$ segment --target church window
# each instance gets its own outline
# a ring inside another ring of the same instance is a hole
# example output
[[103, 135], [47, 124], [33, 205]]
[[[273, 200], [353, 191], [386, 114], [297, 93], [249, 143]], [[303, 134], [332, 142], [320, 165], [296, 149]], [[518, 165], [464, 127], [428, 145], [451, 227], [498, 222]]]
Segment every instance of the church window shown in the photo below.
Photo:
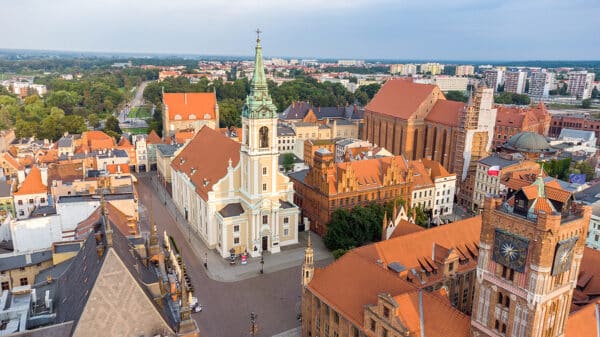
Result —
[[268, 215], [263, 215], [262, 219], [262, 223], [265, 225], [268, 224]]
[[267, 167], [263, 167], [262, 169], [262, 173], [263, 175], [267, 175]]
[[233, 230], [235, 232], [239, 232], [240, 230], [240, 226], [238, 225], [234, 225]]
[[234, 240], [234, 245], [238, 245], [240, 243], [240, 239], [239, 237], [235, 237]]
[[259, 129], [260, 148], [267, 148], [269, 145], [269, 129], [265, 126], [264, 126]]
[[249, 127], [246, 125], [244, 129], [244, 135], [243, 135], [245, 142], [246, 145], [249, 145]]
[[20, 278], [20, 285], [23, 286], [28, 285], [28, 280], [25, 276], [24, 278]]
[[288, 228], [284, 228], [284, 236], [287, 236], [285, 237], [289, 236], [289, 229]]
[[289, 224], [289, 217], [284, 217], [283, 222], [285, 224]]
[[384, 317], [389, 318], [390, 312], [389, 308], [384, 306], [383, 311], [383, 313]]
[[266, 184], [262, 184], [262, 189], [263, 191], [267, 191], [267, 184], [265, 183]]

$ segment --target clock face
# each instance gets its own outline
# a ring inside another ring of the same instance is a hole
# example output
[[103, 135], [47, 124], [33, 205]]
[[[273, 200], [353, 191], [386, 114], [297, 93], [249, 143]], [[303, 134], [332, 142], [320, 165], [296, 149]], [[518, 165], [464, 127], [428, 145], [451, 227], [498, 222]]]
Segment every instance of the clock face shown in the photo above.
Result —
[[570, 269], [573, 257], [574, 247], [578, 240], [578, 236], [576, 236], [571, 238], [559, 241], [556, 247], [553, 266], [552, 269], [552, 275], [554, 276], [562, 273]]
[[494, 261], [514, 270], [518, 272], [524, 272], [528, 250], [529, 240], [501, 229], [496, 229], [494, 240], [493, 259]]

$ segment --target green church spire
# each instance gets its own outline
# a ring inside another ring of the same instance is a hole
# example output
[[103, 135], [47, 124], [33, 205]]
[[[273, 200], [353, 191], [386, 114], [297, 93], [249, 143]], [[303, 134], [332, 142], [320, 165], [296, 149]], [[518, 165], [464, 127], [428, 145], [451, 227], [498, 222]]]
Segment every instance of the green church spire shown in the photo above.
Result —
[[262, 52], [262, 47], [260, 43], [260, 35], [261, 31], [258, 29], [256, 30], [257, 36], [255, 51], [255, 67], [251, 85], [250, 94], [246, 97], [246, 101], [242, 111], [242, 115], [247, 118], [263, 119], [266, 118], [277, 118], [277, 108], [273, 103], [271, 97], [268, 92], [268, 87], [265, 75]]

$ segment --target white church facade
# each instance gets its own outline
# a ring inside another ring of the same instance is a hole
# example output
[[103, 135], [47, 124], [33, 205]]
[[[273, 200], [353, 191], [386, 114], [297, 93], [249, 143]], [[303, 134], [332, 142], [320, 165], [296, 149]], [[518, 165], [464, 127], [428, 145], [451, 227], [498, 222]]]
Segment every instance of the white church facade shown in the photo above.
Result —
[[298, 243], [299, 208], [293, 204], [293, 186], [288, 177], [278, 171], [277, 111], [268, 92], [262, 57], [262, 50], [259, 38], [257, 40], [254, 76], [251, 83], [251, 89], [242, 111], [242, 140], [241, 144], [208, 127], [203, 127], [172, 161], [172, 197], [177, 208], [209, 247], [218, 251], [221, 256], [226, 257], [233, 253], [238, 254], [246, 252], [253, 256], [259, 256], [264, 252], [278, 253], [281, 247]]

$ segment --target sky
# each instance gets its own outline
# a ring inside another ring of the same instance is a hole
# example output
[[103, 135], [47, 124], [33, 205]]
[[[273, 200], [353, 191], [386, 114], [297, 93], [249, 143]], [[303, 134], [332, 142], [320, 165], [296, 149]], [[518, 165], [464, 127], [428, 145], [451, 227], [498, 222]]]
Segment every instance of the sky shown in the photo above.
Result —
[[494, 61], [517, 60], [600, 60], [600, 0], [367, 0], [169, 0], [0, 0], [3, 32], [0, 36], [0, 48], [105, 52], [124, 52], [243, 56], [253, 54], [256, 27], [262, 30], [262, 43], [265, 56], [333, 58], [340, 59], [455, 60]]

